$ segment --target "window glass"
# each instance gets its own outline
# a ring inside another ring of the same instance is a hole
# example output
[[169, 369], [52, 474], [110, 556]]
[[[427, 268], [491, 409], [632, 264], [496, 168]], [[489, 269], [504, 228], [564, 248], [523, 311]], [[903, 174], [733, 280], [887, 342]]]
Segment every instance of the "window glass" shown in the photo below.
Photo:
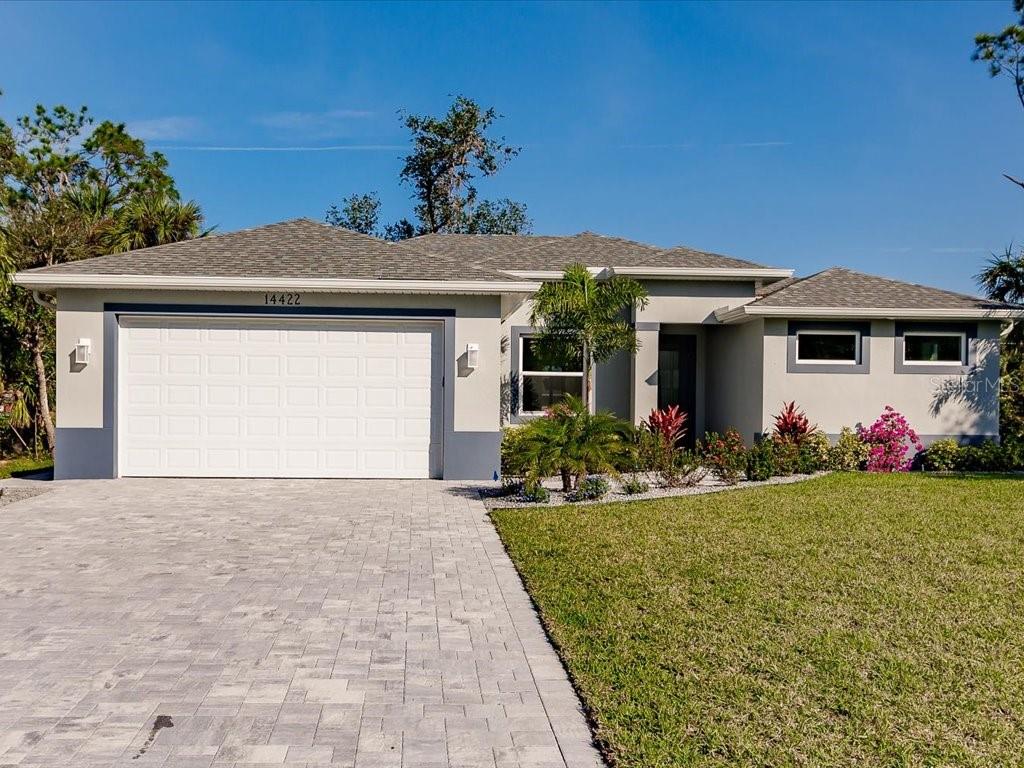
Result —
[[827, 361], [856, 363], [858, 359], [857, 342], [858, 336], [855, 332], [845, 333], [826, 333], [800, 332], [797, 336], [797, 359], [803, 361]]
[[523, 393], [522, 410], [528, 413], [541, 411], [562, 401], [565, 396], [570, 394], [582, 398], [582, 376], [537, 376], [523, 375]]
[[905, 334], [904, 339], [904, 357], [907, 362], [947, 362], [957, 364], [962, 362], [963, 337], [958, 334], [937, 335], [919, 334]]
[[560, 365], [542, 359], [536, 348], [537, 340], [534, 338], [522, 337], [522, 372], [560, 372], [567, 371], [582, 372], [582, 356], [580, 355], [573, 361]]

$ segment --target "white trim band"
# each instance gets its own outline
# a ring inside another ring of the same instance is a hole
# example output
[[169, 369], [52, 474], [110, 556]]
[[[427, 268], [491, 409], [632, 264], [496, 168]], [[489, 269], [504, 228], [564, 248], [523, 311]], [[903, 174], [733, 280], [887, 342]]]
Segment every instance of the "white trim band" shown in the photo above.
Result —
[[13, 277], [14, 283], [28, 288], [47, 291], [63, 288], [155, 289], [161, 290], [272, 291], [284, 290], [318, 292], [389, 293], [434, 293], [438, 294], [461, 293], [470, 294], [533, 293], [540, 287], [538, 283], [513, 281], [419, 280], [246, 277], [121, 275], [69, 273], [35, 273], [28, 271], [16, 273]]

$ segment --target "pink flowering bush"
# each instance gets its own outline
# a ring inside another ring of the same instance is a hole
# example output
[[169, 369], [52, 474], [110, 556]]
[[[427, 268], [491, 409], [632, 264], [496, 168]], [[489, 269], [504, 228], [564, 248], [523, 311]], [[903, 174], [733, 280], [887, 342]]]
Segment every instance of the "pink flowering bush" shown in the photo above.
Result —
[[914, 456], [906, 456], [912, 446], [916, 450], [915, 454], [925, 449], [917, 434], [910, 426], [905, 417], [888, 404], [879, 418], [869, 428], [859, 427], [858, 434], [861, 440], [869, 449], [865, 469], [870, 472], [904, 472], [910, 470]]

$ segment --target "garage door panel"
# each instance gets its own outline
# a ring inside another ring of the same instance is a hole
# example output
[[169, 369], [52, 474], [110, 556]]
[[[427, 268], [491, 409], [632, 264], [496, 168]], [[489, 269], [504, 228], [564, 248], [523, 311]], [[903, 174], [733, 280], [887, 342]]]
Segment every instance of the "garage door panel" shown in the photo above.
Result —
[[235, 318], [123, 318], [120, 339], [119, 459], [121, 475], [344, 477], [426, 477], [440, 474], [441, 396], [441, 327], [439, 323]]

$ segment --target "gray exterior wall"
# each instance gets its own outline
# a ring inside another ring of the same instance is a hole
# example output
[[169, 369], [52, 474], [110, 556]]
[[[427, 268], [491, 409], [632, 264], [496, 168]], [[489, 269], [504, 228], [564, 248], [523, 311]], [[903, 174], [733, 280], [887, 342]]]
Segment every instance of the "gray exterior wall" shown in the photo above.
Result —
[[763, 419], [764, 323], [760, 319], [739, 325], [716, 326], [708, 328], [706, 346], [706, 397], [707, 429], [720, 432], [730, 427], [735, 427], [749, 444], [763, 431], [765, 424]]
[[[845, 426], [870, 425], [888, 404], [906, 416], [910, 424], [927, 442], [946, 437], [969, 441], [998, 438], [999, 321], [989, 321], [958, 325], [970, 328], [973, 335], [969, 340], [970, 367], [953, 369], [955, 373], [920, 367], [910, 371], [897, 363], [897, 348], [901, 341], [897, 333], [897, 323], [890, 320], [870, 321], [870, 335], [864, 339], [869, 357], [868, 371], [864, 372], [850, 371], [809, 372], [806, 368], [794, 373], [788, 366], [791, 327], [787, 319], [764, 320], [764, 379], [761, 421], [769, 426], [784, 402], [794, 400], [823, 431], [834, 436]], [[948, 330], [950, 323], [936, 323], [935, 330]], [[914, 329], [930, 326], [915, 322]]]
[[[197, 313], [216, 312], [218, 307], [264, 309], [262, 293], [195, 291], [118, 291], [66, 290], [57, 293], [57, 375], [58, 413], [55, 475], [58, 479], [115, 477], [117, 471], [116, 438], [117, 324], [115, 312], [105, 308], [110, 304], [197, 305]], [[411, 317], [444, 317], [445, 369], [443, 478], [448, 479], [492, 479], [499, 470], [501, 351], [501, 299], [497, 296], [338, 294], [303, 292], [303, 307], [314, 311], [355, 311], [388, 318], [395, 312]], [[79, 338], [89, 338], [92, 343], [91, 362], [83, 368], [72, 366], [70, 357]], [[468, 343], [480, 344], [479, 366], [469, 371], [461, 363]]]

